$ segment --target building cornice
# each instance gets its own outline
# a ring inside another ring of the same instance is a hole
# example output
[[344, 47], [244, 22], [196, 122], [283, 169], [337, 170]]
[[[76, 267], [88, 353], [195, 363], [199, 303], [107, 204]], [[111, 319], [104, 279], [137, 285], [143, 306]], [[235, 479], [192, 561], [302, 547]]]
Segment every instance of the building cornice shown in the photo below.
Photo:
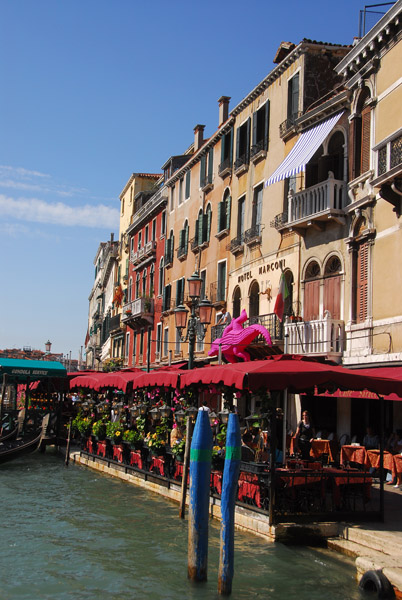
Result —
[[119, 196], [119, 197], [121, 201], [123, 197], [136, 178], [144, 178], [157, 180], [161, 178], [162, 174], [140, 173], [132, 173], [128, 181]]

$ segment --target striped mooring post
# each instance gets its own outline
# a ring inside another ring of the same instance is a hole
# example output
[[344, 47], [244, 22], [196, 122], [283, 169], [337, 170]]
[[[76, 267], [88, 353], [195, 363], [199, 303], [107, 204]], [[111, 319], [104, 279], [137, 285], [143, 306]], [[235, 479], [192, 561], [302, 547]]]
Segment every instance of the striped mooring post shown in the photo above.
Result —
[[194, 429], [190, 453], [190, 483], [188, 529], [188, 578], [193, 581], [207, 581], [208, 536], [209, 516], [210, 483], [212, 448], [212, 432], [209, 420], [208, 411], [199, 411]]
[[232, 582], [234, 571], [234, 521], [236, 497], [238, 481], [240, 471], [241, 449], [241, 439], [238, 415], [230, 412], [227, 429], [225, 457], [221, 498], [221, 518], [220, 551], [218, 582], [218, 592], [222, 595], [229, 595], [232, 590]]

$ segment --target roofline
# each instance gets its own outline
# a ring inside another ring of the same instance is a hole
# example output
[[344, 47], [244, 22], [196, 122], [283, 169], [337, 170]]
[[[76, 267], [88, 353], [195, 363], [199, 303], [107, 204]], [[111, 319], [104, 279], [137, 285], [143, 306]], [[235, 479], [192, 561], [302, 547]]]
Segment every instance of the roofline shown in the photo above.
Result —
[[138, 173], [132, 173], [130, 177], [119, 196], [120, 201], [125, 193], [134, 180], [136, 178], [141, 178], [156, 179], [156, 180], [161, 177], [162, 177], [162, 174], [141, 173], [136, 172]]

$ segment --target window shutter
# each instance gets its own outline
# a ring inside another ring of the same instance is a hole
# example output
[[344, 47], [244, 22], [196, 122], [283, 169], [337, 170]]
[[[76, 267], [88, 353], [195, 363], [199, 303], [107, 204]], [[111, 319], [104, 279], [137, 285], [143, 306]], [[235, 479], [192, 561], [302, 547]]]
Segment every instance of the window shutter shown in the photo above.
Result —
[[206, 230], [205, 231], [204, 241], [209, 241], [210, 237], [211, 221], [212, 215], [212, 211], [210, 210], [208, 210], [206, 214], [207, 217], [205, 225]]
[[197, 246], [199, 239], [199, 217], [196, 221], [195, 226], [195, 233], [194, 238]]
[[266, 103], [265, 108], [265, 113], [264, 134], [264, 149], [267, 150], [269, 145], [269, 130], [270, 110], [270, 102], [269, 99]]
[[229, 159], [230, 165], [232, 164], [233, 160], [233, 145], [234, 131], [232, 128], [228, 134], [227, 134], [229, 137], [228, 144], [229, 142]]
[[222, 165], [225, 159], [225, 153], [227, 141], [227, 134], [225, 135], [223, 135], [221, 139], [221, 163]]
[[246, 163], [248, 163], [250, 159], [250, 147], [251, 127], [251, 119], [250, 117], [247, 121], [246, 136]]
[[208, 156], [208, 183], [212, 183], [213, 175], [213, 162], [214, 150], [212, 147], [209, 151]]
[[190, 197], [190, 191], [191, 175], [191, 171], [187, 171], [186, 175], [185, 192], [185, 197], [186, 199]]
[[367, 318], [368, 290], [368, 243], [364, 242], [358, 247], [357, 262], [356, 285], [356, 322], [363, 322]]
[[324, 313], [327, 309], [330, 313], [333, 320], [340, 320], [340, 284], [341, 280], [340, 276], [335, 276], [331, 277], [327, 277], [324, 281], [324, 300], [323, 307]]
[[305, 282], [304, 301], [304, 320], [307, 321], [315, 320], [319, 318], [319, 300], [320, 280], [314, 280]]
[[201, 245], [203, 242], [203, 226], [204, 216], [202, 213], [199, 217], [198, 222], [198, 235], [197, 237], [198, 241], [198, 245]]
[[222, 223], [222, 217], [224, 206], [223, 207], [224, 202], [219, 202], [218, 205], [218, 232], [222, 231], [223, 230]]
[[205, 183], [205, 178], [206, 162], [206, 158], [204, 154], [201, 158], [200, 165], [200, 186], [201, 188], [204, 187]]
[[178, 279], [176, 282], [176, 306], [179, 306], [181, 302], [181, 279]]
[[241, 139], [240, 130], [240, 126], [236, 131], [236, 160], [239, 159], [240, 155], [240, 137]]
[[185, 230], [183, 229], [184, 230], [180, 230], [179, 235], [179, 247], [180, 249], [184, 248], [184, 242]]
[[257, 111], [253, 113], [252, 118], [252, 143], [253, 147], [256, 143], [257, 145], [257, 132], [258, 120]]
[[362, 122], [361, 145], [361, 173], [364, 173], [369, 170], [370, 166], [370, 156], [371, 118], [371, 107], [366, 107], [362, 112]]
[[231, 196], [228, 196], [226, 199], [226, 229], [230, 229], [230, 225], [231, 209]]
[[189, 227], [187, 224], [185, 228], [184, 243], [184, 247], [187, 253], [188, 244], [189, 228]]

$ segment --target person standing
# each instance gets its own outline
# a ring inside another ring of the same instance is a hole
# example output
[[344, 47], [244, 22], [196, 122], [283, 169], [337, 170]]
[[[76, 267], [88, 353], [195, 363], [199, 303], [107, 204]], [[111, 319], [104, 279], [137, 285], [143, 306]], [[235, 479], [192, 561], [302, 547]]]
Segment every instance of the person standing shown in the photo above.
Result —
[[303, 460], [308, 460], [310, 456], [311, 443], [315, 436], [315, 430], [311, 418], [309, 411], [303, 411], [302, 416], [302, 420], [299, 422], [296, 433], [296, 439], [297, 445], [301, 453]]

